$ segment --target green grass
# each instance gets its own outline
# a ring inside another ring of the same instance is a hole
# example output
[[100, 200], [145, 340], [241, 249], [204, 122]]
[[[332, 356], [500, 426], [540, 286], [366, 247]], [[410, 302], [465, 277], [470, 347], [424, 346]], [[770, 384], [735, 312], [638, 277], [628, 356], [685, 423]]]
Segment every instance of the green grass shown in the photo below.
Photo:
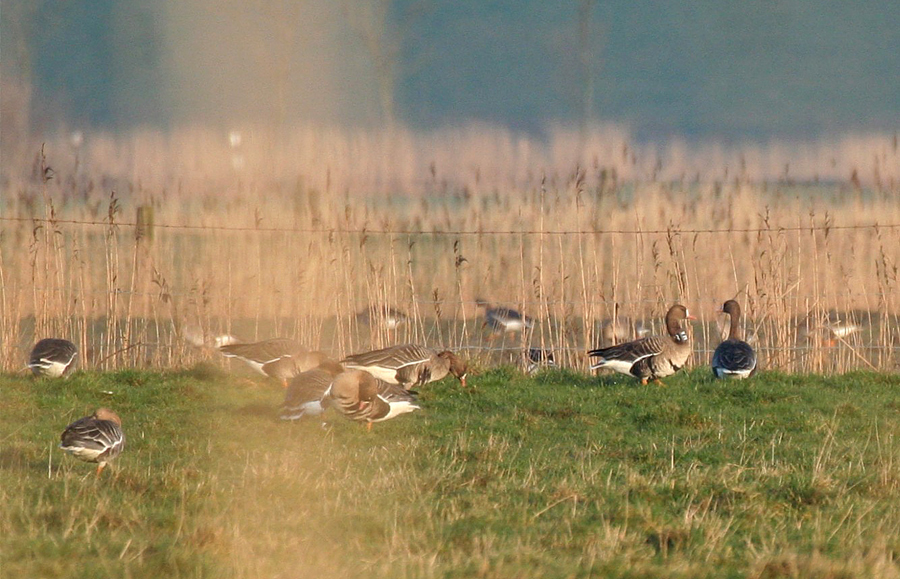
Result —
[[[288, 425], [275, 418], [281, 388], [203, 368], [182, 372], [79, 373], [66, 380], [41, 380], [9, 375], [0, 378], [0, 577], [730, 577], [899, 577], [900, 569], [900, 377], [859, 373], [825, 378], [765, 373], [743, 384], [714, 382], [705, 369], [669, 378], [665, 388], [643, 387], [621, 376], [588, 377], [557, 371], [526, 379], [511, 369], [492, 370], [470, 380], [474, 387], [464, 391], [451, 379], [421, 389], [423, 411], [375, 426], [371, 431], [329, 414], [327, 429], [318, 421]], [[120, 413], [129, 442], [123, 455], [97, 480], [92, 466], [67, 457], [55, 446], [65, 425], [103, 404]]]

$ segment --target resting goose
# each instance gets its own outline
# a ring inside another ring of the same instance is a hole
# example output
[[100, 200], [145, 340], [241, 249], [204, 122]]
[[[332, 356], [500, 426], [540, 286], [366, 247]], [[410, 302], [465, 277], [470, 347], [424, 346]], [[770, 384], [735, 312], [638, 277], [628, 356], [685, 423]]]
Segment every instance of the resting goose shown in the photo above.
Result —
[[727, 339], [719, 344], [714, 352], [711, 363], [713, 372], [716, 378], [732, 378], [741, 379], [749, 377], [755, 373], [757, 365], [757, 355], [753, 348], [746, 342], [741, 339], [739, 325], [741, 309], [738, 303], [734, 300], [729, 300], [724, 303], [721, 311], [730, 315], [730, 330]]
[[326, 391], [322, 403], [323, 407], [331, 406], [347, 418], [359, 422], [364, 422], [370, 430], [372, 423], [384, 421], [421, 408], [415, 404], [416, 396], [398, 385], [387, 383], [362, 370], [348, 370], [336, 376]]
[[301, 419], [305, 416], [317, 416], [325, 411], [322, 401], [328, 388], [336, 376], [344, 371], [343, 367], [338, 363], [332, 360], [328, 360], [315, 368], [307, 370], [298, 374], [291, 380], [285, 393], [285, 397], [280, 417], [284, 420], [296, 420]]
[[504, 307], [491, 307], [489, 302], [482, 299], [477, 299], [476, 304], [481, 307], [485, 308], [485, 320], [482, 327], [490, 327], [495, 337], [503, 333], [513, 333], [522, 332], [533, 328], [534, 322], [532, 318], [528, 317], [513, 309]]
[[400, 385], [407, 389], [444, 378], [449, 373], [454, 375], [465, 388], [467, 370], [466, 363], [449, 350], [439, 352], [434, 349], [414, 344], [405, 344], [368, 352], [351, 355], [341, 361], [345, 368], [363, 370], [388, 383]]
[[108, 462], [116, 458], [124, 450], [125, 438], [121, 425], [121, 420], [116, 413], [106, 408], [99, 408], [94, 414], [80, 419], [67, 426], [61, 436], [60, 448], [66, 452], [83, 461], [98, 463], [97, 473], [98, 477]]
[[70, 368], [78, 352], [77, 347], [69, 340], [53, 338], [46, 338], [37, 342], [31, 352], [28, 366], [35, 376], [59, 377], [64, 375]]
[[683, 305], [675, 304], [668, 310], [665, 320], [668, 335], [650, 336], [618, 345], [590, 350], [587, 355], [600, 359], [592, 365], [590, 369], [607, 368], [636, 377], [645, 385], [650, 379], [659, 382], [660, 378], [672, 375], [684, 366], [692, 350], [690, 339], [681, 322], [686, 319], [695, 319]]

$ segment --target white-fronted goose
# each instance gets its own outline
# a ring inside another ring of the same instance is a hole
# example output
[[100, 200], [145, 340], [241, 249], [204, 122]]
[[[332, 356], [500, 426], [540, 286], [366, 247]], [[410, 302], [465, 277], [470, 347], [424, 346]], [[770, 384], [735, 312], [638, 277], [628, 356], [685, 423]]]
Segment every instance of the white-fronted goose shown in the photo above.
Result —
[[661, 378], [672, 375], [684, 366], [692, 350], [690, 338], [681, 321], [687, 319], [694, 319], [683, 305], [675, 304], [668, 311], [665, 318], [667, 335], [651, 336], [613, 346], [591, 350], [589, 356], [600, 359], [592, 365], [590, 369], [607, 368], [637, 377], [644, 385], [650, 380], [657, 381]]
[[28, 366], [35, 376], [62, 377], [72, 365], [78, 351], [74, 343], [68, 340], [55, 338], [46, 338], [37, 342], [31, 352]]
[[408, 316], [402, 312], [395, 308], [387, 306], [370, 306], [357, 314], [357, 319], [360, 323], [368, 325], [382, 325], [387, 331], [392, 331], [397, 329], [408, 320]]
[[328, 388], [336, 376], [345, 370], [337, 361], [327, 360], [315, 368], [307, 370], [296, 375], [290, 382], [285, 393], [285, 397], [280, 417], [284, 420], [298, 420], [306, 416], [316, 416], [325, 411], [322, 401]]
[[379, 379], [392, 384], [398, 384], [407, 389], [442, 379], [449, 373], [453, 374], [465, 388], [467, 368], [465, 362], [448, 349], [440, 352], [431, 348], [413, 344], [405, 344], [349, 356], [340, 362], [347, 368], [363, 370]]
[[714, 375], [718, 378], [731, 378], [742, 379], [751, 376], [755, 373], [757, 365], [757, 354], [749, 344], [742, 340], [739, 326], [740, 318], [740, 305], [734, 300], [729, 300], [724, 303], [721, 311], [730, 315], [730, 327], [728, 339], [720, 343], [714, 352], [711, 364]]
[[491, 307], [490, 303], [480, 298], [475, 303], [480, 307], [485, 308], [485, 320], [482, 327], [490, 327], [492, 331], [492, 336], [496, 337], [503, 333], [514, 333], [523, 332], [533, 328], [534, 322], [532, 318], [528, 317], [513, 309], [501, 306], [495, 307]]
[[118, 456], [124, 448], [125, 442], [125, 436], [121, 427], [121, 420], [116, 413], [106, 408], [99, 408], [93, 415], [82, 418], [68, 425], [61, 436], [60, 448], [66, 452], [83, 461], [98, 463], [97, 472], [98, 476], [107, 464]]
[[330, 406], [349, 419], [367, 424], [370, 429], [372, 423], [384, 421], [421, 408], [415, 404], [415, 395], [398, 385], [387, 383], [362, 370], [348, 370], [336, 376], [326, 391], [322, 402], [322, 406]]

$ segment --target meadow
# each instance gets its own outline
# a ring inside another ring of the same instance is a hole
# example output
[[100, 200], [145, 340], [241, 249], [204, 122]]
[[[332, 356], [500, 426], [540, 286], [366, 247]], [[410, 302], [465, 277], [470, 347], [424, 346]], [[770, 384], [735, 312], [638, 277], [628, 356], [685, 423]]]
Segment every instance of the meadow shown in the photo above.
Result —
[[[366, 429], [333, 413], [309, 422], [285, 423], [276, 418], [282, 393], [276, 384], [225, 371], [214, 358], [189, 370], [80, 372], [63, 381], [0, 375], [4, 403], [0, 415], [0, 575], [12, 577], [586, 577], [894, 578], [900, 576], [900, 377], [864, 371], [831, 377], [766, 372], [746, 382], [717, 383], [706, 368], [670, 377], [666, 387], [640, 387], [624, 376], [593, 377], [552, 369], [529, 379], [510, 366], [480, 372], [465, 391], [451, 378], [421, 389], [421, 411]], [[97, 479], [92, 465], [75, 461], [56, 448], [62, 427], [101, 404], [118, 409], [128, 438], [126, 452]]]
[[[639, 145], [608, 126], [587, 136], [556, 129], [545, 143], [487, 127], [434, 132], [298, 130], [278, 137], [260, 129], [225, 132], [191, 129], [121, 135], [66, 135], [4, 155], [0, 224], [0, 575], [15, 577], [589, 577], [897, 577], [900, 545], [897, 348], [900, 155], [895, 134], [732, 148]], [[209, 345], [225, 332], [247, 341], [285, 335], [336, 356], [402, 341], [452, 348], [470, 361], [470, 389], [448, 380], [421, 389], [422, 411], [366, 430], [339, 418], [288, 425], [276, 419], [282, 391], [223, 360]], [[625, 376], [589, 376], [584, 351], [602, 342], [602, 324], [615, 313], [655, 327], [674, 301], [685, 303], [696, 317], [689, 370], [667, 380], [667, 388], [639, 387]], [[129, 447], [101, 478], [55, 448], [64, 426], [104, 404], [122, 415]], [[716, 310], [729, 297], [742, 302], [745, 332], [759, 352], [763, 373], [746, 383], [715, 383], [706, 364], [724, 329]], [[32, 344], [44, 335], [68, 338], [80, 346], [77, 372], [66, 380], [31, 379], [22, 370]], [[478, 298], [520, 309], [535, 319], [534, 332], [493, 338], [483, 327]], [[559, 367], [525, 378], [517, 365], [526, 346], [552, 350]], [[357, 314], [379, 304], [401, 308], [410, 320], [394, 332]], [[832, 329], [850, 325], [856, 330], [837, 336]]]

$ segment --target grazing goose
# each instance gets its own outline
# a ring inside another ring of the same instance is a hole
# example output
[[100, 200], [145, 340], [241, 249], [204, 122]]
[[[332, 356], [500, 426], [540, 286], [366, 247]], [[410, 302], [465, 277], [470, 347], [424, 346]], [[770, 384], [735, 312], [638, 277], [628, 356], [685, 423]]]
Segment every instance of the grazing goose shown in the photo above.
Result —
[[285, 393], [285, 397], [280, 418], [284, 420], [297, 420], [307, 416], [316, 416], [321, 414], [325, 409], [322, 403], [325, 393], [336, 376], [344, 371], [343, 367], [338, 363], [332, 360], [327, 360], [315, 368], [304, 371], [293, 377]]
[[62, 377], [71, 366], [78, 352], [77, 348], [73, 342], [64, 339], [46, 338], [37, 342], [31, 352], [28, 366], [35, 376]]
[[379, 379], [392, 384], [398, 384], [407, 389], [444, 378], [449, 373], [453, 374], [465, 388], [467, 369], [466, 363], [449, 350], [439, 352], [430, 348], [413, 344], [405, 344], [349, 356], [340, 362], [347, 368], [364, 370]]
[[618, 345], [591, 350], [587, 355], [600, 359], [590, 369], [607, 368], [639, 378], [642, 384], [646, 384], [650, 379], [662, 384], [659, 379], [673, 374], [684, 366], [692, 350], [690, 338], [680, 322], [686, 319], [695, 319], [683, 305], [675, 304], [668, 311], [665, 317], [667, 336], [650, 336]]
[[485, 320], [482, 327], [490, 327], [492, 330], [492, 336], [496, 337], [503, 333], [513, 333], [522, 332], [533, 328], [534, 322], [532, 318], [523, 315], [519, 312], [513, 309], [504, 307], [491, 307], [489, 302], [479, 298], [476, 301], [477, 306], [485, 308]]
[[106, 408], [99, 408], [93, 415], [81, 418], [67, 426], [61, 436], [60, 448], [66, 452], [83, 461], [98, 463], [97, 472], [98, 476], [107, 464], [118, 456], [124, 448], [125, 442], [125, 436], [121, 427], [121, 420], [116, 413]]
[[408, 320], [408, 316], [402, 312], [392, 307], [384, 306], [370, 306], [357, 314], [357, 319], [360, 323], [368, 325], [381, 324], [387, 331], [392, 331], [397, 329]]
[[359, 422], [367, 423], [367, 428], [371, 429], [371, 423], [384, 421], [421, 408], [415, 404], [416, 398], [414, 394], [398, 385], [387, 383], [362, 370], [348, 370], [336, 376], [323, 397], [322, 406], [331, 406], [347, 418]]
[[[294, 358], [307, 351], [295, 340], [284, 338], [275, 338], [252, 343], [246, 343], [226, 344], [219, 347], [219, 351], [225, 356], [240, 359], [257, 372], [265, 376], [276, 378], [286, 386], [286, 380], [299, 372], [293, 370], [295, 363]], [[308, 363], [312, 364], [307, 369], [314, 367], [322, 361], [311, 359]]]
[[329, 361], [330, 357], [322, 351], [311, 351], [309, 352], [300, 352], [292, 355], [288, 355], [263, 365], [262, 369], [264, 374], [280, 381], [282, 386], [286, 388], [290, 380], [301, 373], [319, 366]]
[[741, 379], [749, 377], [755, 373], [757, 365], [757, 356], [753, 348], [746, 342], [741, 339], [739, 325], [741, 309], [738, 303], [734, 300], [729, 300], [724, 303], [721, 311], [730, 315], [730, 330], [727, 339], [719, 344], [714, 352], [711, 363], [713, 372], [716, 378], [732, 378]]

